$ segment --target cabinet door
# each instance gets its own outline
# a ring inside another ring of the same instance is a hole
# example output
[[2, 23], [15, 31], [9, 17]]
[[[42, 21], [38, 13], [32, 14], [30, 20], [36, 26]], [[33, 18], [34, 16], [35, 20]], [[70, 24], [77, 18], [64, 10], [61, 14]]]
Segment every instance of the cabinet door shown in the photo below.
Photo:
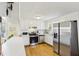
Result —
[[29, 37], [28, 35], [23, 35], [23, 44], [25, 45], [29, 45], [30, 44]]
[[39, 36], [40, 42], [44, 42], [44, 38], [45, 40], [44, 36]]
[[45, 34], [45, 42], [48, 43], [49, 43], [49, 34]]

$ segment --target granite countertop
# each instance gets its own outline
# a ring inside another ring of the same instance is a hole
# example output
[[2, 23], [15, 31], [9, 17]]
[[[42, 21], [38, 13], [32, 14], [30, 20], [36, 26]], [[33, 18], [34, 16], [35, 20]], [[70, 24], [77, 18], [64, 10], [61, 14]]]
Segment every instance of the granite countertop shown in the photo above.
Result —
[[46, 36], [44, 35], [38, 35], [41, 36]]

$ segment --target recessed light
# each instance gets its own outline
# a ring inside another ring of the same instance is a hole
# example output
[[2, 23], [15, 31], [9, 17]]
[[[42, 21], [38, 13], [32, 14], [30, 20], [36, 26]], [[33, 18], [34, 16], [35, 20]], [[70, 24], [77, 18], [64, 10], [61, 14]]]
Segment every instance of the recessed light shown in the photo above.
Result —
[[2, 16], [2, 19], [6, 19], [7, 18]]
[[40, 16], [36, 16], [36, 19], [40, 19], [41, 17]]

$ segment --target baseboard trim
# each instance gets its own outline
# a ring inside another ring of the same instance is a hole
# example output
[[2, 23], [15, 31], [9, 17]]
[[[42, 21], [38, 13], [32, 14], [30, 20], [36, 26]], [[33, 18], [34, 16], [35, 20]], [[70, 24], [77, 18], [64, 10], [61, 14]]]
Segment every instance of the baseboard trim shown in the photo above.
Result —
[[50, 43], [44, 42], [42, 43], [44, 43], [52, 47], [54, 46], [49, 44]]
[[24, 45], [24, 47], [27, 47], [31, 45], [29, 45]]
[[[37, 44], [46, 44], [52, 47], [54, 46], [52, 45], [51, 45], [46, 42], [42, 42]], [[27, 47], [32, 45], [24, 45], [24, 47]]]

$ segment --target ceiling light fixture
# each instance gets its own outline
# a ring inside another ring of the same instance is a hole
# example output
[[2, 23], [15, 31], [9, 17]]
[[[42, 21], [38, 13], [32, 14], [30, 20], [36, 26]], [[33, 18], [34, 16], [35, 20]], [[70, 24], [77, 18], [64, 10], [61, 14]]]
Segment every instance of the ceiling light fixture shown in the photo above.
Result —
[[41, 17], [40, 16], [36, 16], [36, 19], [40, 19]]

